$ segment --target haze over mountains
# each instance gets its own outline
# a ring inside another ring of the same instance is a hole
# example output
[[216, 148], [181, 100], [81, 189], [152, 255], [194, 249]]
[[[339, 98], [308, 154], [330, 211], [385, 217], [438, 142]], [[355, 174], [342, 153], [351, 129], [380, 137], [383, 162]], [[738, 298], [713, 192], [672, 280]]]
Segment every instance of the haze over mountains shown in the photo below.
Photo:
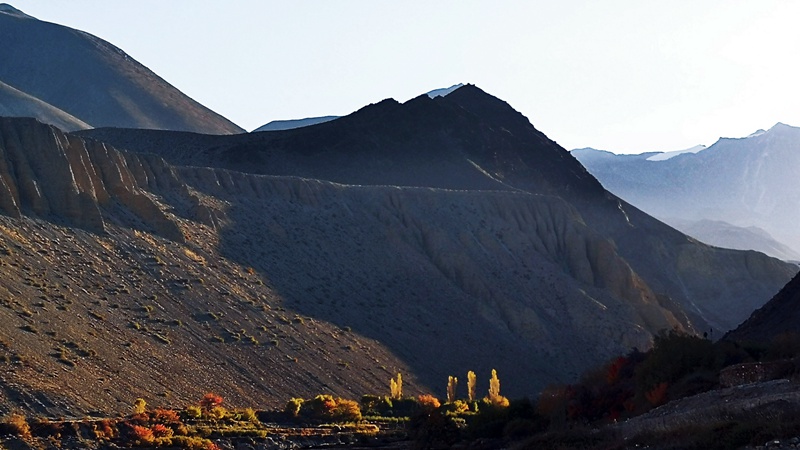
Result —
[[180, 130], [219, 134], [243, 132], [241, 128], [189, 98], [118, 48], [88, 33], [35, 19], [6, 4], [0, 4], [0, 62], [0, 92], [3, 102], [3, 114], [11, 116], [28, 116], [31, 108], [41, 110], [35, 117], [68, 130], [105, 126]]
[[[673, 328], [693, 333], [732, 330], [797, 274], [797, 267], [760, 253], [710, 247], [671, 228], [608, 192], [573, 156], [542, 133], [510, 105], [470, 84], [441, 95], [422, 95], [403, 104], [389, 98], [332, 121], [283, 131], [222, 135], [236, 130], [206, 114], [198, 127], [216, 123], [208, 133], [134, 129], [161, 120], [161, 111], [141, 109], [133, 128], [97, 128], [67, 133], [29, 118], [0, 118], [0, 365], [0, 412], [21, 408], [55, 415], [127, 410], [136, 396], [155, 404], [190, 402], [209, 389], [221, 392], [234, 403], [245, 399], [275, 406], [292, 397], [329, 393], [356, 398], [365, 393], [384, 393], [389, 378], [401, 370], [411, 393], [433, 392], [441, 396], [448, 375], [499, 370], [506, 396], [533, 395], [548, 383], [570, 381], [585, 370], [634, 347], [647, 348], [655, 332]], [[107, 51], [111, 47], [71, 30], [12, 14], [0, 14], [23, 36], [32, 24], [45, 30], [37, 38], [50, 44], [46, 31]], [[157, 94], [167, 111], [187, 111], [184, 97]], [[104, 121], [130, 120], [130, 110], [111, 107]], [[126, 65], [124, 56], [109, 67], [134, 67], [157, 85], [144, 67]], [[60, 104], [73, 115], [72, 99]], [[77, 113], [93, 127], [101, 125]]]
[[[679, 155], [663, 161], [654, 161], [652, 152], [635, 155], [621, 155], [590, 149], [575, 150], [571, 153], [611, 191], [647, 212], [685, 231], [687, 221], [695, 222], [704, 220], [723, 222], [744, 229], [739, 231], [739, 248], [753, 248], [784, 259], [797, 260], [800, 253], [800, 239], [796, 226], [800, 217], [800, 189], [795, 181], [795, 170], [800, 161], [800, 129], [779, 123], [767, 131], [761, 131], [744, 138], [722, 138], [704, 151]], [[729, 239], [731, 226], [724, 226], [699, 238], [716, 245], [732, 245]]]

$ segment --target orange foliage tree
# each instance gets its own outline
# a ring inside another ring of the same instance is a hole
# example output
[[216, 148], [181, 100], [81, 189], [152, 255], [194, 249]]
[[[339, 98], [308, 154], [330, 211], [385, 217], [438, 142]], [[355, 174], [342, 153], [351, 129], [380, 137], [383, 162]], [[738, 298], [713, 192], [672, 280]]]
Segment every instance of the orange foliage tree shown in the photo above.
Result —
[[199, 404], [204, 411], [209, 412], [215, 407], [220, 406], [223, 402], [223, 398], [217, 394], [209, 392], [204, 395]]

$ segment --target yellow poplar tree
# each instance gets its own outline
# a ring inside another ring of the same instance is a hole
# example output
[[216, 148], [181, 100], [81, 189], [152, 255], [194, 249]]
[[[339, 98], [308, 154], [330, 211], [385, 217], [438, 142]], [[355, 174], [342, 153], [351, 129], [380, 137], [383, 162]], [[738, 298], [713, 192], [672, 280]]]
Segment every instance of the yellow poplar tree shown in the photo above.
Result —
[[467, 376], [468, 399], [470, 402], [475, 401], [476, 397], [476, 374], [472, 371], [468, 371]]
[[489, 398], [492, 399], [496, 398], [500, 396], [500, 382], [495, 369], [492, 369], [492, 373], [491, 377], [489, 381]]
[[489, 389], [487, 399], [490, 403], [496, 406], [506, 407], [509, 406], [509, 400], [506, 398], [500, 395], [500, 381], [498, 377], [495, 369], [492, 369], [492, 375], [489, 381]]
[[453, 403], [456, 399], [456, 391], [458, 380], [455, 376], [448, 376], [447, 395], [447, 403]]
[[402, 377], [400, 373], [398, 373], [396, 380], [393, 377], [390, 381], [390, 388], [391, 398], [400, 400], [402, 397]]

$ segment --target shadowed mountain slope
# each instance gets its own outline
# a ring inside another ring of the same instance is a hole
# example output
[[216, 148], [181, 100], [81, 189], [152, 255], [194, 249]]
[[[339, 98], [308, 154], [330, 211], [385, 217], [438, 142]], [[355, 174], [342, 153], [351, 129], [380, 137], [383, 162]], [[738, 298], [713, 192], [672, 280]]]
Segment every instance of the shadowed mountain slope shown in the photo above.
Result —
[[[218, 134], [238, 133], [244, 131], [224, 118], [194, 101], [113, 45], [87, 33], [32, 18], [5, 4], [0, 10], [0, 62], [0, 81], [28, 95], [64, 112], [93, 127], [122, 127], [182, 130]], [[33, 100], [29, 107], [36, 108], [43, 106]], [[34, 115], [43, 119], [49, 116]]]
[[726, 335], [725, 339], [742, 342], [771, 343], [779, 336], [800, 335], [800, 296], [800, 276], [795, 276], [787, 285], [762, 307], [757, 310], [741, 325]]
[[[576, 210], [582, 222], [609, 241], [615, 250], [650, 287], [666, 307], [687, 313], [698, 329], [728, 330], [736, 326], [788, 279], [797, 269], [758, 254], [723, 250], [705, 246], [641, 212], [605, 191], [574, 157], [534, 128], [527, 119], [506, 103], [468, 84], [443, 97], [420, 96], [403, 104], [388, 99], [331, 122], [288, 131], [226, 137], [155, 131], [102, 129], [79, 132], [128, 150], [157, 153], [175, 165], [210, 166], [251, 173], [320, 179], [351, 185], [377, 186], [390, 185], [466, 190], [494, 190], [559, 196]], [[714, 274], [716, 282], [708, 282], [708, 274]]]
[[400, 369], [409, 382], [409, 392], [441, 391], [448, 374], [500, 370], [508, 396], [532, 395], [547, 383], [576, 377], [581, 371], [629, 348], [648, 346], [652, 333], [664, 328], [693, 329], [678, 308], [668, 309], [619, 255], [609, 241], [586, 225], [573, 207], [561, 198], [518, 191], [474, 191], [411, 187], [343, 185], [320, 180], [257, 175], [212, 168], [172, 167], [155, 155], [121, 152], [99, 141], [85, 140], [29, 119], [0, 119], [0, 184], [3, 188], [0, 262], [3, 324], [0, 333], [5, 393], [0, 404], [54, 414], [124, 409], [139, 395], [156, 404], [193, 401], [203, 390], [219, 390], [240, 404], [244, 399], [276, 405], [293, 396], [327, 392], [354, 397], [384, 391], [389, 377]]
[[35, 118], [45, 123], [52, 124], [65, 131], [72, 131], [91, 128], [91, 126], [69, 114], [57, 108], [12, 87], [4, 83], [0, 82], [0, 116], [11, 117], [30, 117]]

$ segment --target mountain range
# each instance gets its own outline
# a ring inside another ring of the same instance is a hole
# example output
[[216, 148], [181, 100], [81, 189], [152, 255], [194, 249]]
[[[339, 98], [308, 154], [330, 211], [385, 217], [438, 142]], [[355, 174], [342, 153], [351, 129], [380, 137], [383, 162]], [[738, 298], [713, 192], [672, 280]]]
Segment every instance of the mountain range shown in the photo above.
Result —
[[[654, 160], [655, 153], [644, 153], [637, 155], [616, 155], [610, 152], [588, 149], [573, 150], [572, 153], [606, 188], [650, 214], [686, 231], [686, 221], [715, 221], [723, 226], [709, 235], [697, 237], [713, 244], [732, 245], [731, 241], [717, 240], [733, 227], [745, 228], [738, 233], [744, 237], [734, 245], [738, 248], [751, 248], [785, 259], [796, 260], [800, 251], [800, 237], [795, 231], [800, 215], [800, 191], [794, 182], [794, 168], [800, 164], [800, 129], [779, 123], [767, 131], [761, 130], [744, 138], [722, 138], [713, 145], [696, 153], [686, 153], [664, 160]], [[753, 229], [762, 230], [754, 234]]]
[[[388, 98], [332, 121], [287, 130], [239, 134], [223, 120], [201, 134], [180, 120], [162, 130], [140, 129], [170, 114], [141, 108], [138, 125], [108, 125], [131, 119], [129, 111], [93, 99], [107, 111], [102, 121], [94, 120], [58, 90], [58, 76], [39, 74], [30, 77], [66, 100], [62, 104], [0, 76], [0, 81], [88, 123], [68, 133], [33, 118], [0, 118], [0, 366], [0, 414], [21, 408], [41, 414], [75, 416], [126, 411], [137, 396], [154, 405], [188, 404], [208, 391], [221, 392], [231, 404], [281, 406], [288, 398], [328, 393], [351, 397], [386, 392], [389, 378], [402, 371], [408, 392], [442, 394], [449, 375], [498, 370], [507, 396], [534, 395], [549, 383], [568, 381], [614, 356], [651, 345], [653, 335], [664, 329], [721, 334], [738, 326], [796, 275], [798, 266], [755, 252], [711, 247], [681, 233], [607, 191], [571, 154], [551, 140], [508, 104], [470, 84], [441, 95], [422, 95], [403, 103]], [[159, 79], [127, 58], [84, 59], [86, 38], [104, 52], [113, 47], [81, 32], [37, 21], [5, 6], [0, 14], [23, 37], [29, 26], [41, 27], [40, 43], [66, 42], [59, 58], [97, 63], [96, 72], [124, 86], [113, 74], [135, 69], [156, 86]], [[165, 101], [164, 110], [187, 111], [186, 99], [177, 95]], [[32, 71], [16, 64], [2, 73]], [[0, 27], [0, 34], [16, 39], [17, 34]]]

